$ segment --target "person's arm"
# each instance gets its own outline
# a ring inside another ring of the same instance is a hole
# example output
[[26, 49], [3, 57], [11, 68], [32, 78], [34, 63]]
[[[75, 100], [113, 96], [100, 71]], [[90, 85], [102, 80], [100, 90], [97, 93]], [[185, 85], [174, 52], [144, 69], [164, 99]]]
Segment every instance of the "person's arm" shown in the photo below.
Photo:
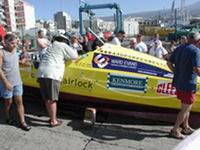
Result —
[[1, 49], [0, 52], [0, 79], [3, 83], [6, 89], [8, 90], [12, 90], [13, 87], [11, 83], [9, 82], [4, 74], [3, 69], [2, 71], [3, 57], [3, 53]]
[[167, 60], [168, 53], [166, 49], [163, 47], [162, 48], [163, 59]]
[[68, 60], [68, 59], [73, 60], [77, 60], [79, 58], [78, 53], [76, 49], [74, 49], [66, 44], [66, 47], [67, 55], [65, 59]]
[[42, 41], [41, 39], [37, 39], [37, 42], [38, 46], [42, 48], [43, 49], [48, 47], [48, 44], [47, 43]]
[[199, 77], [200, 75], [200, 49], [194, 54], [194, 58], [192, 60], [193, 68], [193, 72], [197, 74]]
[[199, 76], [200, 76], [200, 67], [193, 67], [193, 71]]
[[176, 49], [175, 51], [171, 53], [171, 55], [166, 56], [168, 57], [167, 61], [167, 65], [169, 69], [173, 72], [175, 71], [175, 65], [174, 67], [175, 61], [176, 50], [177, 51]]
[[173, 73], [175, 69], [173, 64], [172, 63], [168, 61], [167, 64], [168, 67]]
[[147, 53], [148, 53], [148, 49], [146, 44], [144, 42], [144, 52]]

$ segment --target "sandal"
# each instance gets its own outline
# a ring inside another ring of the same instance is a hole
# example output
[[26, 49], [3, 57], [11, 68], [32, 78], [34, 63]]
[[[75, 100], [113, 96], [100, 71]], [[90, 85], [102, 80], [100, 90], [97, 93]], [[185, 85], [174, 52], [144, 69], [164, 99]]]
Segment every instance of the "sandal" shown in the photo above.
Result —
[[183, 128], [182, 133], [186, 135], [188, 135], [192, 134], [195, 130], [190, 127], [186, 128]]
[[20, 128], [25, 131], [28, 131], [32, 129], [32, 127], [25, 122], [24, 122], [20, 124], [19, 123], [19, 128]]
[[175, 133], [172, 129], [169, 134], [169, 136], [177, 139], [184, 139], [186, 136], [182, 134], [178, 131], [175, 131]]
[[57, 123], [56, 124], [52, 124], [50, 121], [50, 126], [53, 127], [61, 126], [63, 123], [63, 121], [61, 120], [57, 120]]

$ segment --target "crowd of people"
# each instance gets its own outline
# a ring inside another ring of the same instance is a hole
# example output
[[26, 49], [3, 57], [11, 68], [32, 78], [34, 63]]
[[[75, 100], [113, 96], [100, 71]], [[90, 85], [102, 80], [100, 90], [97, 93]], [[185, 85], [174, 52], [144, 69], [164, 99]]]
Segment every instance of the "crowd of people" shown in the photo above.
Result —
[[[181, 139], [185, 138], [185, 134], [190, 134], [195, 131], [190, 127], [189, 122], [190, 110], [195, 101], [196, 92], [197, 76], [200, 76], [200, 34], [198, 33], [191, 33], [187, 36], [182, 36], [178, 44], [174, 41], [171, 42], [171, 47], [167, 50], [165, 49], [162, 42], [157, 34], [153, 37], [148, 46], [143, 40], [143, 36], [137, 33], [136, 37], [130, 39], [130, 44], [128, 48], [157, 57], [161, 59], [166, 59], [168, 67], [174, 72], [173, 84], [176, 88], [177, 99], [180, 99], [181, 104], [181, 108], [174, 126], [170, 132], [170, 136]], [[75, 60], [79, 58], [78, 54], [86, 52], [92, 49], [96, 49], [103, 44], [97, 37], [92, 44], [86, 35], [81, 38], [76, 35], [73, 35], [69, 38], [63, 35], [55, 36], [50, 42], [45, 36], [44, 31], [39, 30], [37, 40], [37, 49], [39, 53], [40, 64], [38, 66], [38, 80], [42, 98], [44, 101], [49, 117], [49, 123], [51, 127], [62, 125], [62, 121], [57, 119], [57, 102], [59, 98], [59, 94], [60, 84], [64, 75], [65, 61], [71, 60]], [[4, 100], [6, 121], [7, 124], [15, 124], [16, 122], [11, 115], [11, 106], [14, 100], [15, 101], [19, 118], [19, 127], [28, 132], [32, 127], [26, 123], [24, 115], [23, 97], [23, 87], [19, 69], [19, 63], [26, 63], [26, 61], [31, 59], [28, 53], [30, 46], [30, 41], [25, 38], [22, 42], [23, 46], [20, 53], [16, 56], [16, 51], [18, 43], [18, 38], [15, 34], [7, 33], [4, 38], [2, 50], [0, 50], [0, 93]], [[112, 39], [108, 40], [102, 34], [100, 37], [103, 42], [109, 42], [113, 44], [121, 46], [125, 36], [125, 31], [119, 31]]]

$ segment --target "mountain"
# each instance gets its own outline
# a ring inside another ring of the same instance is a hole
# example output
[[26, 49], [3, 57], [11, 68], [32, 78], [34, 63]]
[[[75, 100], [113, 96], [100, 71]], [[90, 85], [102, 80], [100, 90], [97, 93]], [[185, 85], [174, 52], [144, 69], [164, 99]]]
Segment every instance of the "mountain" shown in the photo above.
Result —
[[[169, 9], [165, 9], [167, 10], [161, 10], [151, 11], [147, 11], [135, 13], [125, 14], [122, 16], [127, 17], [139, 17], [148, 18], [154, 16], [154, 17], [163, 16], [170, 16], [170, 14], [171, 10]], [[187, 6], [186, 7], [187, 11], [188, 10], [190, 14], [191, 15], [195, 17], [200, 17], [200, 1], [199, 1], [197, 2], [196, 2]], [[113, 16], [109, 16], [107, 17], [102, 17], [103, 20], [113, 20]]]
[[196, 17], [200, 17], [200, 1], [197, 2], [192, 4], [186, 7], [189, 11], [191, 15]]

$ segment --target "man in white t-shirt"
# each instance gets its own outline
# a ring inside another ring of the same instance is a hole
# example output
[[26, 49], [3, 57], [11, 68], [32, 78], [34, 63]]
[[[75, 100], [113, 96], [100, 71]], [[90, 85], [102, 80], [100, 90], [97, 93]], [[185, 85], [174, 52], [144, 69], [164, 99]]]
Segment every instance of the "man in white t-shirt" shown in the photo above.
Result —
[[154, 46], [150, 49], [149, 54], [156, 57], [161, 59], [165, 59], [165, 57], [166, 57], [168, 53], [166, 49], [163, 47], [161, 42], [159, 41], [161, 40], [157, 40], [154, 42]]
[[56, 116], [57, 112], [57, 103], [59, 96], [60, 83], [62, 80], [64, 75], [65, 65], [65, 61], [70, 60], [77, 59], [78, 55], [77, 51], [66, 44], [70, 42], [68, 41], [67, 37], [60, 35], [55, 38], [53, 43], [51, 47], [47, 49], [46, 53], [41, 61], [38, 72], [38, 80], [40, 85], [40, 89], [42, 97], [45, 102], [46, 107], [50, 118], [49, 122], [51, 127], [53, 127], [58, 126], [62, 124], [62, 121], [58, 120]]
[[123, 31], [118, 31], [116, 35], [113, 39], [111, 43], [115, 45], [121, 46], [121, 42], [123, 42], [123, 40], [125, 37], [125, 32]]
[[141, 34], [137, 34], [136, 39], [137, 41], [136, 50], [140, 52], [147, 53], [148, 51], [147, 45], [143, 42], [143, 36]]

